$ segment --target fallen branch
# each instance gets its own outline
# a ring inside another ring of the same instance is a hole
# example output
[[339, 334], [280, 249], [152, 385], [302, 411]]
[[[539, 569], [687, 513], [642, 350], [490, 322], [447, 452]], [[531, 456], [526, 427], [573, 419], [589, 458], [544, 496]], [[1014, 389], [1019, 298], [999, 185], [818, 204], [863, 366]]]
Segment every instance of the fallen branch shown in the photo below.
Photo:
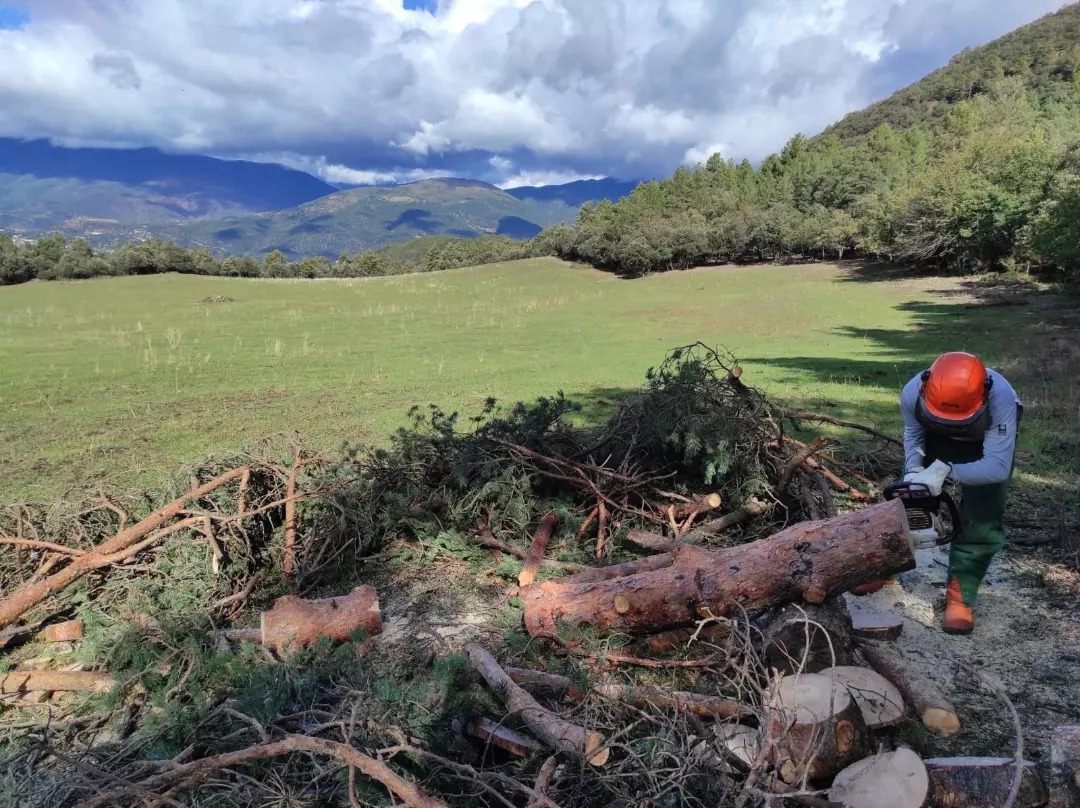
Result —
[[548, 514], [543, 518], [534, 535], [532, 543], [524, 558], [524, 565], [519, 575], [518, 586], [525, 586], [533, 582], [539, 570], [551, 538], [558, 521], [557, 515], [553, 512]]
[[818, 436], [809, 443], [798, 449], [787, 464], [780, 480], [775, 489], [777, 495], [784, 493], [791, 481], [796, 471], [800, 469], [812, 456], [823, 448], [826, 442], [823, 436]]
[[119, 532], [113, 538], [75, 558], [62, 570], [42, 580], [24, 587], [0, 602], [0, 628], [7, 626], [31, 609], [92, 571], [127, 559], [169, 534], [195, 523], [197, 519], [189, 518], [167, 528], [163, 527], [181, 513], [189, 502], [202, 498], [232, 480], [242, 477], [247, 467], [242, 467], [228, 471], [154, 512], [134, 525]]
[[455, 730], [462, 730], [466, 733], [483, 741], [520, 757], [528, 757], [540, 751], [543, 747], [533, 740], [509, 728], [495, 722], [485, 717], [481, 717], [468, 722], [463, 728], [458, 721]]
[[782, 416], [791, 420], [797, 420], [831, 424], [832, 425], [865, 432], [902, 448], [903, 442], [870, 426], [835, 418], [821, 414], [809, 412], [785, 410], [780, 410]]
[[555, 674], [515, 668], [511, 668], [506, 671], [513, 681], [528, 690], [560, 700], [579, 702], [592, 695], [638, 707], [654, 707], [659, 709], [690, 713], [699, 717], [714, 719], [744, 718], [753, 714], [751, 707], [733, 700], [682, 691], [671, 691], [652, 686], [595, 685], [587, 693], [575, 687], [569, 678]]
[[68, 556], [76, 557], [84, 555], [85, 551], [50, 542], [14, 537], [0, 536], [0, 545], [6, 545], [53, 552]]
[[[522, 560], [526, 559], [527, 553], [524, 549], [510, 545], [495, 538], [485, 520], [477, 520], [476, 539], [478, 544], [482, 547], [506, 553]], [[548, 566], [576, 573], [590, 568], [578, 564], [547, 559], [542, 559], [541, 566]]]
[[766, 514], [772, 509], [772, 505], [753, 498], [746, 507], [714, 520], [701, 524], [695, 529], [685, 534], [681, 539], [682, 543], [692, 544], [720, 533], [746, 521]]
[[[557, 764], [557, 756], [551, 756], [545, 760], [538, 774], [533, 788], [534, 792], [541, 797], [546, 798], [546, 793], [556, 772]], [[527, 808], [537, 808], [544, 802], [534, 797], [528, 803]]]
[[473, 642], [464, 646], [474, 667], [511, 712], [518, 714], [535, 736], [553, 749], [582, 756], [593, 766], [603, 766], [610, 756], [610, 749], [605, 748], [602, 736], [598, 733], [568, 722], [538, 704], [532, 696], [514, 682], [489, 653]]
[[344, 764], [353, 767], [380, 783], [408, 806], [419, 808], [448, 808], [444, 802], [428, 795], [384, 764], [346, 744], [302, 735], [287, 735], [284, 739], [179, 765], [172, 766], [162, 773], [120, 789], [97, 795], [79, 803], [75, 808], [104, 808], [115, 805], [121, 798], [148, 792], [156, 793], [168, 789], [170, 794], [192, 787], [220, 770], [234, 767], [241, 764], [299, 751], [305, 751], [334, 757]]
[[116, 680], [109, 674], [83, 671], [24, 671], [16, 670], [0, 675], [0, 694], [15, 694], [34, 691], [73, 691], [97, 693], [109, 692], [116, 684]]
[[915, 673], [895, 649], [885, 644], [872, 642], [860, 642], [860, 648], [869, 663], [879, 673], [894, 684], [908, 703], [916, 709], [923, 724], [932, 731], [941, 735], [953, 735], [960, 730], [960, 722], [956, 711], [937, 685]]

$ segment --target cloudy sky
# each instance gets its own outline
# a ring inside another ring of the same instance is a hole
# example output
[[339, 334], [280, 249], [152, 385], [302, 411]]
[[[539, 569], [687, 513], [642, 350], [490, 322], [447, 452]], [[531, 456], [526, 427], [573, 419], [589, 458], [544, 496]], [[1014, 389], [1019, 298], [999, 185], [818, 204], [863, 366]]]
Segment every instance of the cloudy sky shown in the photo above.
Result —
[[809, 134], [931, 71], [965, 46], [981, 44], [1063, 5], [1063, 0], [0, 0], [0, 136], [50, 139], [66, 145], [142, 146], [282, 162], [339, 182], [376, 182], [443, 174], [473, 176], [506, 185], [548, 183], [601, 174], [629, 179], [667, 175], [680, 163], [694, 163], [715, 152], [758, 160], [799, 131]]

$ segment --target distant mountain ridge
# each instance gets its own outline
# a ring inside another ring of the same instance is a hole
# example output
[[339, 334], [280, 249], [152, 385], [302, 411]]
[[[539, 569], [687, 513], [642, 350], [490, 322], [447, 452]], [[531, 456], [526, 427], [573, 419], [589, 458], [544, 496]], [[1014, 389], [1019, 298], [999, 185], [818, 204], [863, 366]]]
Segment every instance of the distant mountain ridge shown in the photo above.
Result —
[[357, 186], [343, 190], [303, 172], [274, 164], [227, 160], [197, 155], [169, 154], [156, 149], [63, 148], [43, 140], [23, 141], [0, 138], [0, 231], [31, 237], [53, 231], [84, 238], [99, 246], [112, 246], [134, 239], [165, 237], [189, 246], [203, 246], [220, 253], [232, 252], [259, 255], [277, 249], [289, 256], [329, 255], [375, 248], [424, 235], [471, 237], [490, 233], [528, 239], [550, 224], [574, 220], [582, 203], [604, 199], [616, 201], [630, 192], [637, 183], [608, 179], [579, 181], [561, 185], [503, 190], [485, 182], [459, 178], [433, 179], [395, 185]]
[[334, 187], [306, 173], [278, 165], [221, 159], [199, 155], [169, 154], [156, 149], [62, 148], [42, 140], [22, 141], [0, 137], [0, 228], [35, 232], [63, 227], [69, 219], [90, 218], [133, 224], [272, 211], [294, 206], [334, 192]]
[[278, 249], [290, 258], [316, 254], [335, 257], [342, 252], [355, 253], [422, 236], [438, 235], [468, 237], [495, 234], [528, 239], [548, 225], [575, 220], [579, 207], [555, 198], [548, 201], [520, 198], [485, 182], [455, 178], [437, 178], [390, 186], [363, 186], [340, 191], [286, 210], [250, 216], [156, 226], [154, 232], [186, 246], [202, 246], [219, 253], [229, 252], [259, 255]]

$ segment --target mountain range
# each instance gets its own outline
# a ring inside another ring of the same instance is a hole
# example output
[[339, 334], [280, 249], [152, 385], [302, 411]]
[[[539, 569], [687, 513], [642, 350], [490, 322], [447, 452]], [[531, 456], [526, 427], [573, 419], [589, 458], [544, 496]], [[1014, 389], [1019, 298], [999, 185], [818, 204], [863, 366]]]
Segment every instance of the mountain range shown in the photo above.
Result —
[[306, 173], [279, 165], [164, 152], [157, 149], [64, 148], [42, 140], [28, 141], [0, 138], [0, 231], [31, 238], [52, 231], [85, 238], [95, 245], [110, 246], [134, 239], [165, 237], [187, 246], [205, 246], [216, 252], [260, 255], [277, 248], [291, 257], [361, 251], [424, 235], [474, 236], [492, 233], [527, 239], [552, 223], [574, 220], [582, 203], [604, 199], [619, 200], [637, 184], [610, 179], [581, 181], [555, 186], [515, 188], [507, 191], [486, 183], [460, 179], [433, 179], [398, 185], [362, 186], [342, 190]]

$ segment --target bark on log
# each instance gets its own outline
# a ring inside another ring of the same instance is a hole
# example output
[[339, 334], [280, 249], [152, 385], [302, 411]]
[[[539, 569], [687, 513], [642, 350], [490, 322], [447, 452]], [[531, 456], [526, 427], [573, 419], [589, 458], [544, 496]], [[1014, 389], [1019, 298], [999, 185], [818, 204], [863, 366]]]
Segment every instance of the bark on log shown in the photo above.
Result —
[[[955, 757], [924, 760], [929, 776], [931, 801], [935, 808], [999, 808], [1004, 805], [1012, 787], [1016, 772], [1016, 762], [1013, 758]], [[1024, 761], [1020, 790], [1013, 808], [1041, 808], [1047, 804], [1048, 793], [1032, 762]]]
[[790, 604], [780, 609], [767, 620], [762, 630], [763, 640], [763, 653], [768, 665], [787, 675], [797, 672], [816, 673], [833, 666], [854, 664], [854, 654], [851, 636], [851, 619], [844, 600], [837, 596], [820, 605], [807, 604], [801, 605]]
[[117, 682], [109, 674], [83, 671], [22, 671], [16, 670], [0, 675], [0, 694], [15, 694], [33, 691], [73, 691], [103, 693], [110, 691]]
[[1051, 733], [1050, 752], [1050, 808], [1074, 808], [1080, 805], [1080, 725], [1059, 726]]
[[893, 647], [878, 643], [861, 643], [860, 649], [872, 667], [897, 687], [906, 700], [914, 709], [925, 726], [934, 733], [947, 736], [957, 733], [960, 728], [960, 722], [956, 711], [937, 685], [913, 672], [903, 658]]
[[468, 734], [494, 746], [502, 749], [520, 757], [528, 757], [542, 750], [542, 746], [532, 739], [519, 733], [512, 729], [485, 717], [481, 717], [469, 721], [463, 729]]
[[82, 620], [72, 620], [48, 626], [36, 635], [35, 639], [51, 643], [74, 642], [82, 639], [84, 635], [84, 624]]
[[828, 793], [828, 799], [848, 808], [922, 808], [926, 805], [929, 791], [929, 779], [925, 765], [913, 751], [906, 747], [900, 747], [894, 751], [881, 754], [861, 760], [847, 767], [837, 775]]
[[540, 568], [558, 520], [556, 513], [549, 513], [543, 519], [537, 529], [530, 547], [524, 558], [524, 564], [519, 576], [519, 586], [527, 586], [533, 582]]
[[626, 540], [641, 547], [658, 552], [669, 552], [673, 550], [683, 543], [680, 539], [669, 538], [647, 531], [640, 529], [633, 529], [626, 535]]
[[[0, 602], [0, 628], [6, 627], [34, 607], [94, 570], [108, 566], [125, 559], [177, 528], [177, 524], [162, 530], [193, 501], [203, 497], [232, 480], [242, 477], [248, 471], [245, 466], [225, 473], [169, 503], [132, 526], [118, 532], [113, 538], [73, 559], [65, 568], [47, 578], [22, 588]], [[196, 519], [187, 519], [179, 523], [186, 526], [196, 523]]]
[[571, 628], [590, 626], [602, 635], [614, 631], [638, 635], [691, 625], [703, 617], [735, 615], [740, 608], [752, 612], [800, 600], [817, 604], [863, 583], [915, 568], [915, 560], [903, 505], [897, 499], [828, 520], [798, 524], [771, 537], [747, 545], [714, 551], [685, 545], [672, 552], [522, 588], [525, 626], [532, 636], [560, 636], [559, 625]]
[[517, 684], [533, 695], [557, 701], [579, 702], [587, 698], [588, 693], [575, 686], [570, 678], [562, 675], [522, 668], [505, 668], [506, 672], [513, 682]]
[[284, 596], [277, 599], [272, 609], [262, 614], [261, 621], [262, 644], [280, 653], [288, 648], [293, 649], [310, 646], [323, 637], [336, 641], [346, 641], [354, 631], [362, 628], [369, 636], [382, 633], [381, 616], [377, 592], [372, 586], [356, 586], [348, 595], [315, 600], [307, 600], [293, 596]]
[[533, 734], [551, 748], [584, 757], [593, 766], [603, 766], [610, 756], [610, 749], [604, 747], [603, 739], [599, 732], [589, 731], [568, 722], [541, 706], [520, 686], [516, 685], [490, 654], [478, 645], [471, 643], [464, 647], [473, 665], [485, 680], [490, 688], [503, 702], [509, 711], [520, 716]]
[[880, 674], [871, 669], [858, 666], [839, 666], [822, 670], [822, 675], [828, 676], [846, 687], [859, 705], [869, 730], [882, 729], [898, 725], [903, 722], [906, 712], [906, 705], [901, 694], [897, 688]]
[[779, 766], [780, 778], [787, 782], [816, 781], [828, 778], [852, 762], [861, 759], [869, 749], [869, 733], [858, 704], [845, 687], [827, 676], [803, 673], [783, 678], [778, 687], [778, 706], [769, 712], [767, 723], [767, 737], [776, 741], [775, 763]]

